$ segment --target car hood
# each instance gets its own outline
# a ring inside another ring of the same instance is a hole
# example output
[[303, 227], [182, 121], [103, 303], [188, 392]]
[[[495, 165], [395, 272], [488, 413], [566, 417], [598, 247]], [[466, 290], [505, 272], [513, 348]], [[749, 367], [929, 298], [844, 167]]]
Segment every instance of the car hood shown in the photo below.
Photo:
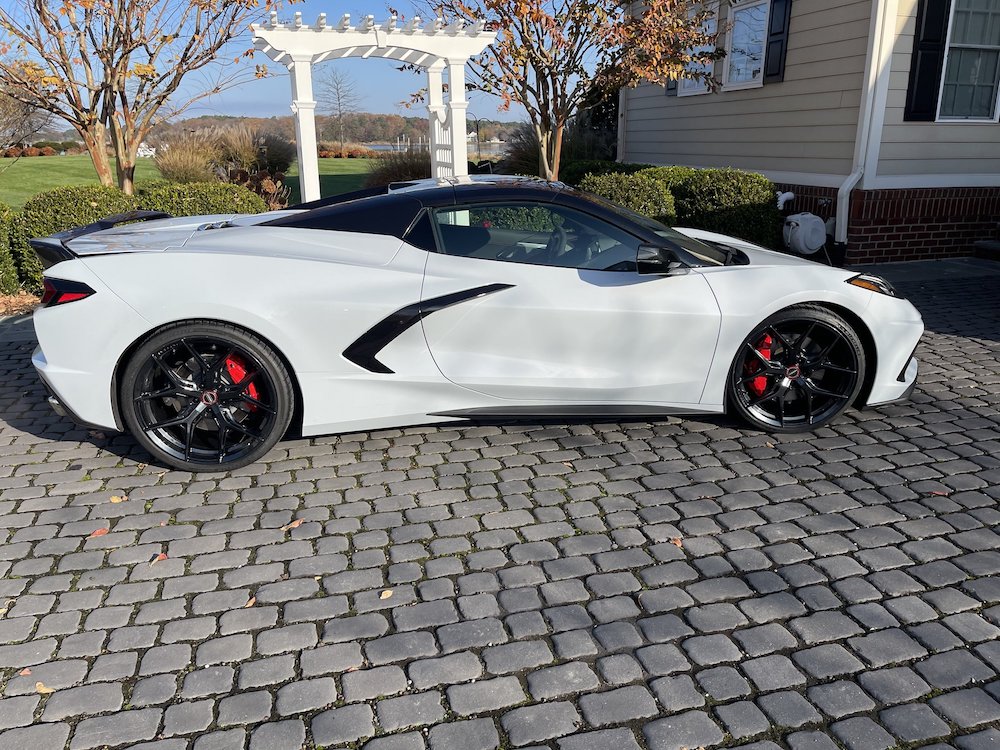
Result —
[[[739, 250], [745, 253], [749, 259], [751, 265], [760, 266], [801, 266], [814, 267], [824, 264], [801, 257], [766, 249], [758, 245], [730, 236], [698, 229], [674, 227], [675, 231], [679, 232], [693, 239], [722, 244]], [[818, 255], [817, 259], [823, 256]]]

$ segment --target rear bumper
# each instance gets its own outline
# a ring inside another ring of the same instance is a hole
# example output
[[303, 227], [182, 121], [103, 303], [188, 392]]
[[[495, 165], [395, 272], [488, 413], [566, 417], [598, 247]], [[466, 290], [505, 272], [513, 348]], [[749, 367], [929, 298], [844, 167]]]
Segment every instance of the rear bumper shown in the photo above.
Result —
[[89, 422], [81, 417], [65, 404], [47, 378], [44, 369], [40, 365], [44, 360], [44, 355], [39, 347], [34, 352], [32, 360], [41, 381], [47, 393], [47, 402], [54, 413], [61, 417], [69, 419], [79, 425], [90, 428], [104, 430], [121, 431], [117, 426], [113, 427]]

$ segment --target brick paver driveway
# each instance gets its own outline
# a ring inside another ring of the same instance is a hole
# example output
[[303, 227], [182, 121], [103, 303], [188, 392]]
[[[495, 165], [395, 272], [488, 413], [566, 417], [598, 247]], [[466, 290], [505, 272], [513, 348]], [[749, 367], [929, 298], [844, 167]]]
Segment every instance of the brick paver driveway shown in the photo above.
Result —
[[150, 466], [129, 438], [94, 435], [50, 414], [27, 359], [34, 343], [15, 333], [0, 345], [0, 671], [0, 750], [53, 750], [141, 745], [160, 750], [268, 750], [352, 746], [388, 750], [477, 750], [538, 745], [569, 750], [735, 746], [872, 749], [926, 745], [984, 748], [1000, 746], [1000, 360], [1000, 265], [952, 262], [895, 271], [927, 320], [920, 386], [912, 403], [854, 414], [815, 434], [770, 437], [721, 419], [605, 424], [489, 425], [394, 430], [280, 444], [266, 463], [230, 474], [193, 476]]

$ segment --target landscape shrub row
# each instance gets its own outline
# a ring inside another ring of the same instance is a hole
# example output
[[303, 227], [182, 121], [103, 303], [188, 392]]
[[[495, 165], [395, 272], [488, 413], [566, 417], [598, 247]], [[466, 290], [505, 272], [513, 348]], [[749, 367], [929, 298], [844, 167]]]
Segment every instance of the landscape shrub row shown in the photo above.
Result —
[[92, 223], [109, 216], [141, 209], [161, 211], [177, 216], [246, 213], [261, 213], [267, 208], [260, 196], [242, 186], [218, 182], [179, 184], [158, 180], [139, 186], [136, 195], [130, 196], [115, 188], [91, 185], [59, 188], [36, 195], [17, 213], [0, 203], [0, 293], [12, 293], [20, 288], [37, 293], [41, 286], [41, 266], [28, 241], [33, 238], [40, 237]]
[[[767, 178], [759, 174], [730, 168], [700, 169], [679, 166], [657, 167], [649, 165], [594, 161], [569, 163], [560, 175], [564, 182], [603, 196], [637, 212], [677, 226], [696, 228], [735, 236], [766, 247], [778, 248], [781, 241], [781, 216], [776, 203], [776, 188]], [[663, 196], [650, 182], [658, 183], [670, 194], [673, 205], [673, 219], [664, 218]]]
[[58, 155], [57, 149], [47, 145], [42, 147], [32, 146], [24, 148], [16, 147], [10, 147], [2, 151], [0, 155], [6, 158], [41, 157], [42, 156], [53, 156]]

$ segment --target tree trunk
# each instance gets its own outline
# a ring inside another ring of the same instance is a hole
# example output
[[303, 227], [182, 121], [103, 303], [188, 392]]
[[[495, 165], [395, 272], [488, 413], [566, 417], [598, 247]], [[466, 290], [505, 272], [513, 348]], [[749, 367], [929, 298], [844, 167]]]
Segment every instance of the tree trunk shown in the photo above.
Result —
[[555, 129], [554, 137], [552, 140], [552, 155], [550, 163], [551, 165], [551, 176], [548, 178], [554, 181], [558, 181], [559, 177], [560, 164], [561, 160], [561, 152], [564, 129], [564, 124], [558, 124]]
[[345, 132], [343, 118], [342, 114], [338, 116], [339, 126], [340, 147], [341, 157], [345, 157], [347, 155], [344, 153], [345, 147]]
[[117, 163], [118, 187], [125, 193], [129, 195], [133, 195], [135, 191], [135, 168], [136, 158], [134, 154], [129, 153], [118, 156]]
[[80, 133], [91, 159], [101, 185], [111, 188], [115, 183], [105, 142], [105, 131], [102, 125], [97, 124], [90, 130]]

